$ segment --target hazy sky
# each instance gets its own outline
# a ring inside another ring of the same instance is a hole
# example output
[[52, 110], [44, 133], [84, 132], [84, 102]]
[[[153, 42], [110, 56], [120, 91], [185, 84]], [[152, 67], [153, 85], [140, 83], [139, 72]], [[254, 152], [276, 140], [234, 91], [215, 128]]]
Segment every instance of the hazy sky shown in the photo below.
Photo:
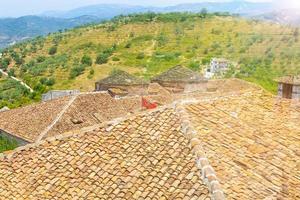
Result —
[[[178, 4], [183, 3], [200, 2], [207, 1], [227, 1], [225, 0], [108, 0], [110, 1], [104, 0], [0, 0], [0, 17], [13, 17], [27, 15], [35, 14], [39, 14], [46, 11], [53, 10], [67, 10], [83, 6], [97, 4], [105, 3], [116, 4], [126, 4], [139, 5], [150, 6], [148, 5], [157, 6], [162, 6]], [[272, 0], [283, 6], [296, 7], [294, 6], [300, 7], [300, 0]], [[251, 1], [261, 2], [266, 1], [272, 1], [270, 0], [248, 0]]]

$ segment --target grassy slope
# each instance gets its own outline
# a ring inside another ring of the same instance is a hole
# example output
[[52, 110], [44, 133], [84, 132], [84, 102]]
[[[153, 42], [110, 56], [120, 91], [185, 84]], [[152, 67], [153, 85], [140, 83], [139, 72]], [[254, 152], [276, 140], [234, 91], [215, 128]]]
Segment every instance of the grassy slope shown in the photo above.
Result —
[[[23, 44], [22, 51], [26, 50], [25, 64], [35, 59], [39, 56], [46, 56], [44, 63], [36, 64], [28, 72], [20, 72], [22, 66], [18, 66], [13, 63], [9, 66], [16, 69], [16, 75], [33, 87], [37, 85], [41, 77], [55, 77], [55, 84], [50, 87], [45, 87], [44, 91], [52, 88], [63, 89], [78, 88], [83, 91], [90, 91], [94, 89], [94, 82], [106, 76], [112, 69], [117, 68], [148, 78], [177, 64], [181, 64], [189, 66], [193, 64], [202, 66], [202, 60], [211, 57], [223, 57], [239, 63], [240, 69], [235, 69], [233, 74], [241, 78], [258, 83], [274, 93], [277, 85], [271, 80], [278, 75], [300, 72], [300, 55], [299, 40], [293, 34], [295, 29], [267, 23], [250, 21], [233, 17], [220, 17], [216, 16], [203, 19], [190, 16], [187, 20], [174, 22], [157, 20], [150, 22], [142, 22], [118, 23], [112, 32], [112, 23], [75, 29], [61, 34], [52, 34], [39, 44], [34, 45], [37, 49], [36, 53], [31, 53], [32, 43]], [[92, 67], [86, 67], [84, 73], [74, 79], [69, 79], [70, 69], [78, 64], [84, 54], [91, 56], [94, 62], [97, 55], [106, 48], [111, 47], [114, 43], [118, 46], [107, 64], [100, 65], [93, 63]], [[58, 44], [58, 52], [53, 56], [48, 55], [48, 49], [56, 43]], [[144, 58], [137, 60], [137, 55], [144, 53]], [[91, 69], [95, 72], [93, 76], [88, 77]], [[20, 48], [16, 46], [13, 51], [20, 52]], [[121, 61], [113, 61], [112, 57], [117, 57]], [[128, 43], [132, 44], [130, 48], [125, 47]], [[36, 69], [42, 69], [37, 74]]]

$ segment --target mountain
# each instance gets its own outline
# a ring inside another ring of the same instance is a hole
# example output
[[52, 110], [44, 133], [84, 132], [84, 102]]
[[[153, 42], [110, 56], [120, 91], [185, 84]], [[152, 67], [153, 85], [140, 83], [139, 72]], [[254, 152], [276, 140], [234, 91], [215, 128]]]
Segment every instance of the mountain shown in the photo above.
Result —
[[263, 13], [267, 11], [271, 11], [273, 7], [272, 3], [266, 2], [268, 3], [254, 2], [249, 2], [241, 0], [235, 0], [237, 1], [225, 2], [208, 2], [189, 4], [182, 4], [174, 6], [168, 7], [161, 9], [165, 12], [178, 12], [185, 11], [194, 12], [198, 12], [205, 8], [206, 9], [210, 12], [227, 12], [236, 14], [247, 15], [251, 15], [261, 13]]
[[138, 13], [152, 11], [156, 11], [157, 9], [158, 8], [150, 7], [136, 6], [116, 4], [100, 4], [98, 5], [94, 5], [77, 8], [72, 10], [63, 12], [55, 11], [51, 11], [43, 13], [42, 16], [47, 16], [61, 18], [74, 18], [85, 15], [91, 16], [95, 16], [101, 19], [110, 19], [116, 16], [121, 15], [125, 15], [134, 13]]
[[255, 18], [263, 20], [265, 20], [281, 24], [291, 25], [296, 26], [300, 26], [300, 14], [299, 10], [287, 9], [283, 9], [285, 10], [279, 10], [268, 13], [267, 13], [253, 17]]
[[13, 44], [19, 41], [32, 38], [37, 36], [46, 35], [49, 33], [55, 32], [59, 30], [67, 29], [75, 27], [81, 25], [94, 22], [98, 22], [100, 21], [97, 17], [93, 16], [85, 16], [87, 15], [78, 17], [66, 19], [49, 17], [31, 16], [26, 16], [18, 18], [6, 18], [0, 19], [0, 48], [8, 45]]
[[272, 3], [249, 2], [241, 0], [235, 0], [237, 1], [225, 2], [207, 2], [199, 3], [181, 4], [173, 6], [163, 7], [150, 7], [136, 6], [126, 5], [104, 4], [100, 4], [77, 8], [69, 11], [63, 12], [54, 11], [46, 12], [41, 15], [46, 16], [65, 18], [72, 18], [84, 15], [96, 16], [102, 19], [109, 19], [118, 15], [125, 15], [134, 13], [155, 12], [164, 12], [162, 13], [171, 12], [199, 12], [205, 8], [210, 12], [226, 12], [240, 14], [260, 14], [265, 12], [269, 12], [273, 9]]

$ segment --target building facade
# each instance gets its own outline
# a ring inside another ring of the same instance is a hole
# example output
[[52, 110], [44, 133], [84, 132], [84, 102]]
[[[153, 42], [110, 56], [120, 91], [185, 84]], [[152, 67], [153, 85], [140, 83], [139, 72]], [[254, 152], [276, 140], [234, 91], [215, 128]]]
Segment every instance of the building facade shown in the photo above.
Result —
[[217, 74], [223, 74], [228, 70], [229, 66], [229, 64], [228, 60], [221, 58], [213, 58], [210, 63], [210, 64], [205, 73], [205, 77], [207, 78], [211, 78]]
[[278, 84], [278, 96], [282, 98], [293, 99], [300, 99], [300, 76], [285, 76], [287, 77], [282, 77], [278, 79], [276, 79], [276, 81]]
[[78, 90], [52, 90], [42, 95], [42, 101], [47, 101], [55, 99], [62, 97], [75, 95], [80, 93], [80, 91]]

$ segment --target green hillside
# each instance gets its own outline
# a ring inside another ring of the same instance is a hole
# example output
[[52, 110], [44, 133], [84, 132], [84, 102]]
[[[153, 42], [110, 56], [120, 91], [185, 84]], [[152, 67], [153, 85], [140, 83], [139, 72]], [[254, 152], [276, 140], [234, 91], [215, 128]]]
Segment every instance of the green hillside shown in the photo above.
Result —
[[[238, 67], [232, 69], [226, 76], [233, 76], [258, 83], [269, 91], [276, 92], [276, 86], [272, 78], [285, 74], [292, 74], [300, 72], [300, 51], [299, 30], [292, 27], [286, 27], [274, 24], [244, 19], [223, 14], [194, 14], [180, 13], [158, 14], [148, 14], [119, 17], [102, 24], [78, 28], [66, 32], [52, 34], [44, 38], [40, 37], [28, 42], [16, 45], [3, 51], [3, 55], [0, 62], [1, 68], [22, 80], [36, 91], [32, 94], [20, 89], [15, 89], [19, 96], [11, 97], [0, 95], [1, 106], [7, 105], [13, 107], [39, 100], [41, 94], [51, 89], [79, 89], [83, 91], [92, 91], [96, 80], [103, 78], [113, 69], [118, 68], [145, 78], [149, 78], [175, 65], [181, 64], [201, 72], [204, 66], [214, 57], [226, 58], [234, 62], [238, 63]], [[0, 82], [0, 90], [3, 84], [7, 84], [7, 80]]]

